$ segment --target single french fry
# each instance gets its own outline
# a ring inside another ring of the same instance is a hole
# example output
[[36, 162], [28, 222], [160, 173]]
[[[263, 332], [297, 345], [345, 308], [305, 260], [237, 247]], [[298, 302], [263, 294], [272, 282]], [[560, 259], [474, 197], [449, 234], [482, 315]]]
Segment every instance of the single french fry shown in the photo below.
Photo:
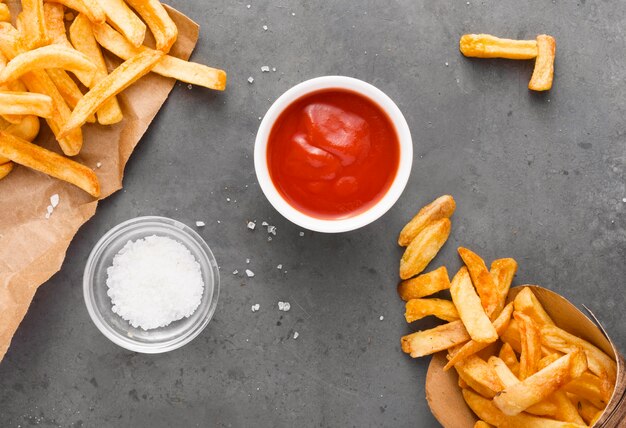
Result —
[[0, 180], [4, 178], [12, 171], [14, 167], [14, 163], [10, 161], [0, 164]]
[[408, 353], [414, 358], [432, 354], [444, 350], [448, 349], [456, 345], [461, 344], [469, 340], [470, 336], [461, 321], [454, 321], [428, 330], [416, 332], [405, 336], [401, 338], [401, 345], [403, 352]]
[[63, 5], [80, 13], [85, 15], [91, 22], [100, 23], [104, 23], [106, 19], [106, 16], [104, 11], [100, 5], [97, 0], [47, 0], [45, 1], [58, 3]]
[[[97, 68], [92, 87], [104, 79], [108, 74], [107, 67], [101, 50], [94, 37], [91, 25], [86, 15], [79, 14], [72, 23], [69, 30], [70, 38], [75, 49], [86, 55], [95, 64]], [[99, 124], [108, 125], [120, 122], [124, 118], [116, 96], [112, 96], [111, 98], [104, 102], [96, 112]]]
[[48, 95], [26, 92], [18, 92], [0, 91], [0, 115], [35, 115], [40, 117], [51, 118], [53, 108], [51, 99]]
[[538, 370], [540, 370], [546, 367], [550, 364], [557, 360], [559, 358], [563, 356], [563, 354], [559, 352], [555, 352], [551, 354], [544, 357], [539, 360], [538, 366]]
[[[157, 74], [167, 77], [173, 78], [186, 83], [211, 89], [223, 91], [226, 87], [227, 74], [224, 71], [201, 64], [190, 62], [169, 55], [165, 55], [157, 64], [152, 71]], [[144, 46], [139, 48], [135, 48], [120, 34], [104, 22], [103, 24], [95, 24], [92, 26], [96, 39], [101, 46], [122, 59], [126, 60], [142, 51], [150, 49]]]
[[10, 22], [11, 20], [11, 15], [10, 11], [8, 7], [5, 3], [0, 3], [0, 21], [5, 22]]
[[69, 48], [62, 45], [54, 44], [24, 52], [11, 59], [7, 65], [0, 73], [0, 83], [18, 79], [27, 72], [39, 69], [59, 68], [71, 71], [75, 73], [80, 80], [81, 75], [87, 81], [81, 81], [84, 85], [89, 86], [96, 70], [95, 66], [85, 55], [74, 49]]
[[43, 0], [21, 0], [23, 25], [29, 30], [24, 34], [25, 38], [25, 43], [28, 48], [31, 49], [43, 46], [49, 43], [49, 38], [46, 30], [43, 6]]
[[506, 301], [510, 287], [518, 266], [516, 261], [511, 258], [496, 259], [491, 263], [490, 272], [499, 295], [499, 299], [498, 304], [494, 313], [495, 315], [499, 314], [506, 303]]
[[513, 349], [510, 344], [505, 342], [502, 346], [499, 352], [499, 356], [507, 365], [512, 372], [517, 376], [519, 373], [519, 362], [515, 353]]
[[602, 391], [602, 381], [599, 377], [589, 373], [584, 373], [579, 377], [571, 381], [563, 387], [563, 390], [570, 393], [575, 394], [582, 398], [586, 399], [599, 409], [604, 409], [611, 397], [606, 398]]
[[577, 408], [571, 402], [563, 391], [556, 391], [550, 396], [551, 400], [556, 406], [556, 414], [554, 415], [556, 419], [561, 421], [574, 423], [585, 426], [586, 424], [582, 417], [578, 412]]
[[491, 318], [495, 311], [500, 301], [500, 296], [496, 287], [493, 279], [482, 258], [467, 248], [459, 247], [458, 252], [468, 269], [473, 284], [480, 298], [481, 303], [487, 315]]
[[125, 0], [137, 13], [144, 21], [150, 29], [154, 36], [157, 49], [167, 53], [175, 42], [178, 34], [178, 30], [175, 24], [159, 0]]
[[410, 323], [431, 315], [448, 322], [454, 321], [459, 319], [459, 316], [455, 306], [451, 301], [442, 299], [431, 298], [429, 299], [415, 299], [409, 300], [406, 304], [406, 308], [405, 317], [407, 322]]
[[420, 209], [417, 215], [408, 223], [403, 228], [399, 235], [398, 244], [405, 247], [409, 245], [424, 228], [435, 221], [445, 218], [450, 218], [454, 213], [456, 206], [455, 202], [452, 196], [448, 195], [444, 195], [434, 200], [434, 201]]
[[515, 319], [519, 324], [520, 332], [521, 352], [519, 378], [523, 380], [529, 377], [538, 371], [541, 358], [541, 342], [539, 329], [530, 317], [516, 311], [513, 315]]
[[0, 50], [2, 53], [2, 55], [8, 59], [12, 59], [17, 55], [23, 50], [25, 50], [25, 47], [20, 39], [20, 35], [17, 29], [7, 22], [0, 22]]
[[494, 426], [499, 427], [503, 424], [506, 417], [494, 404], [493, 401], [480, 395], [479, 394], [468, 389], [463, 389], [462, 394], [465, 401], [473, 412], [481, 419]]
[[64, 20], [64, 7], [62, 4], [58, 3], [45, 2], [43, 6], [44, 10], [45, 22], [46, 30], [52, 44], [59, 44], [71, 48], [66, 35], [66, 30]]
[[89, 168], [62, 156], [9, 134], [4, 131], [0, 131], [0, 156], [8, 158], [16, 163], [41, 172], [51, 176], [70, 183], [84, 190], [94, 197], [98, 197], [100, 193], [100, 186], [97, 178], [94, 172]]
[[531, 318], [539, 327], [546, 324], [551, 325], [556, 325], [547, 313], [530, 288], [526, 287], [519, 292], [514, 300], [515, 308], [516, 311], [524, 314]]
[[555, 58], [556, 42], [554, 38], [548, 35], [538, 35], [536, 39], [538, 52], [532, 76], [528, 86], [529, 90], [542, 91], [546, 91], [551, 89], [553, 80], [554, 70], [554, 62]]
[[123, 0], [98, 0], [99, 4], [104, 11], [107, 19], [115, 29], [121, 33], [135, 48], [140, 47], [144, 41], [146, 30], [146, 26], [139, 18], [127, 5]]
[[[444, 367], [444, 371], [448, 370], [458, 362], [480, 351], [488, 346], [490, 344], [473, 341], [475, 340], [471, 340], [450, 355], [448, 363]], [[498, 335], [502, 334], [507, 328], [510, 321], [513, 310], [513, 304], [511, 303], [505, 307], [496, 320], [494, 320], [493, 325]]]
[[459, 362], [454, 366], [459, 376], [464, 379], [467, 384], [474, 390], [480, 394], [488, 398], [493, 398], [498, 393], [504, 389], [504, 385], [492, 367], [486, 362], [477, 356], [473, 355]]
[[[452, 280], [450, 291], [452, 298], [461, 319], [472, 339], [477, 342], [486, 343], [492, 343], [498, 339], [498, 334], [485, 312], [478, 296], [475, 291], [471, 281], [470, 276], [466, 267], [462, 267]], [[444, 219], [440, 221], [445, 221], [448, 219]]]
[[443, 218], [432, 223], [425, 227], [409, 245], [406, 249], [401, 259], [399, 275], [401, 279], [408, 279], [422, 272], [434, 258], [447, 240], [449, 236], [451, 227], [451, 221], [447, 218]]
[[537, 40], [518, 40], [504, 39], [486, 34], [464, 34], [460, 40], [460, 50], [464, 56], [468, 57], [487, 58], [527, 59], [532, 59], [538, 56]]
[[442, 266], [432, 271], [401, 282], [398, 286], [397, 290], [399, 295], [402, 300], [407, 301], [414, 299], [425, 297], [450, 288], [450, 282], [447, 270], [445, 266]]
[[150, 71], [158, 61], [164, 54], [162, 52], [153, 50], [143, 52], [123, 63], [110, 74], [103, 79], [85, 94], [73, 111], [68, 121], [63, 128], [60, 133], [62, 137], [67, 135], [70, 131], [77, 129], [85, 123], [89, 116], [93, 115], [103, 104], [112, 97], [118, 94]]
[[542, 401], [566, 384], [578, 377], [587, 369], [587, 361], [584, 352], [578, 350], [562, 357], [542, 370], [523, 380], [519, 383], [506, 388], [498, 395], [494, 399], [494, 403], [504, 414], [512, 416], [518, 414], [533, 405]]

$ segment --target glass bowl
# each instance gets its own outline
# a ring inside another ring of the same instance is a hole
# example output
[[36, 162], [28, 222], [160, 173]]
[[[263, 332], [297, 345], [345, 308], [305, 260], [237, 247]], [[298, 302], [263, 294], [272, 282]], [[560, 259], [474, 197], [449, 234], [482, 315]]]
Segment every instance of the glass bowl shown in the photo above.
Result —
[[[190, 342], [208, 325], [216, 309], [219, 293], [219, 274], [216, 259], [207, 244], [193, 229], [178, 221], [164, 217], [150, 216], [135, 218], [124, 222], [109, 230], [95, 245], [88, 258], [83, 278], [83, 289], [85, 302], [90, 316], [98, 329], [111, 341], [128, 350], [144, 353], [162, 353], [176, 349]], [[200, 265], [204, 284], [204, 289], [200, 305], [190, 317], [175, 321], [164, 327], [147, 330], [135, 328], [128, 322], [112, 311], [112, 304], [107, 292], [107, 268], [112, 266], [114, 257], [129, 240], [136, 240], [153, 235], [168, 237], [186, 246]]]

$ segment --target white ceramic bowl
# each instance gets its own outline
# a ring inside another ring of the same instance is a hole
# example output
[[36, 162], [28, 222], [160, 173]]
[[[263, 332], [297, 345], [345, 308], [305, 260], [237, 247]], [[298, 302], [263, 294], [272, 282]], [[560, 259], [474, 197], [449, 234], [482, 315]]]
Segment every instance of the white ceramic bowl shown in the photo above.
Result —
[[[293, 223], [309, 230], [328, 233], [337, 233], [358, 229], [375, 221], [388, 211], [398, 199], [404, 190], [410, 174], [413, 157], [413, 149], [410, 131], [404, 116], [394, 102], [383, 92], [369, 83], [353, 78], [342, 76], [323, 76], [303, 82], [291, 88], [278, 98], [269, 109], [261, 123], [256, 138], [254, 152], [255, 171], [261, 188], [265, 195], [276, 210]], [[351, 217], [334, 220], [315, 218], [299, 211], [288, 203], [275, 187], [269, 173], [267, 159], [267, 147], [270, 133], [275, 122], [282, 112], [295, 101], [308, 94], [325, 89], [342, 89], [355, 92], [370, 99], [386, 113], [394, 126], [398, 137], [400, 148], [400, 155], [399, 166], [395, 177], [386, 194], [373, 206], [367, 210]]]

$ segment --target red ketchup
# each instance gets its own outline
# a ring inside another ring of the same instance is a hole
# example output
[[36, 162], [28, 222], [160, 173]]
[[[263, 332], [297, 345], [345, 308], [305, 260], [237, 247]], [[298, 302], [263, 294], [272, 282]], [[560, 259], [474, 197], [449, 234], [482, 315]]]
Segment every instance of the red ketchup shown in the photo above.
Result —
[[399, 165], [400, 147], [396, 130], [386, 113], [370, 99], [357, 93], [340, 89], [328, 89], [305, 95], [288, 106], [277, 119], [270, 133], [267, 149], [268, 168], [273, 183], [285, 200], [296, 209], [305, 214], [322, 219], [336, 219], [347, 218], [365, 211], [377, 203], [389, 189], [396, 175]]

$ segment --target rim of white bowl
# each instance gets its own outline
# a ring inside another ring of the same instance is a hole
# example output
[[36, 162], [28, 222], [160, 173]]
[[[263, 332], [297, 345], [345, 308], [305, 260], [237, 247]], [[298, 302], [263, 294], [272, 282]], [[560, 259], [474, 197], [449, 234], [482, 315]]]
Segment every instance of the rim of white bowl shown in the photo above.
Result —
[[[261, 121], [256, 137], [254, 151], [254, 162], [257, 179], [264, 194], [275, 209], [286, 218], [297, 225], [309, 230], [326, 233], [337, 233], [351, 231], [365, 226], [375, 221], [387, 212], [400, 197], [409, 179], [413, 160], [413, 146], [410, 130], [405, 118], [393, 100], [378, 88], [362, 80], [345, 76], [322, 76], [299, 83], [282, 94], [271, 106]], [[274, 124], [282, 112], [295, 101], [304, 96], [313, 92], [333, 89], [346, 90], [355, 92], [370, 99], [384, 111], [392, 122], [398, 137], [400, 148], [399, 166], [392, 184], [385, 194], [376, 204], [365, 211], [351, 217], [339, 219], [322, 219], [310, 216], [296, 209], [286, 201], [275, 187], [270, 175], [267, 162], [267, 148], [269, 135]]]

